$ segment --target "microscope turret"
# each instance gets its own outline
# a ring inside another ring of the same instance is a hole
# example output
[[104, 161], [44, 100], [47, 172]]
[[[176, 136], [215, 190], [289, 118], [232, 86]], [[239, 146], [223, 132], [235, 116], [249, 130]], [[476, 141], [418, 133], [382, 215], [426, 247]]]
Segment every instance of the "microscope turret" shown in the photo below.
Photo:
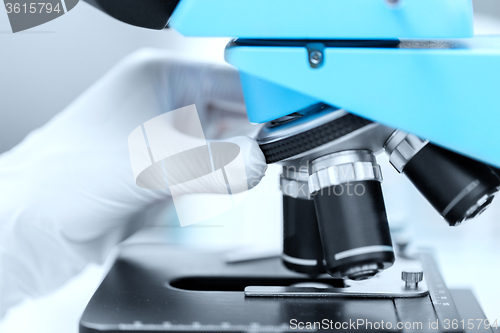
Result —
[[383, 178], [375, 155], [385, 151], [389, 155], [391, 163], [399, 173], [404, 173], [450, 225], [455, 226], [482, 213], [491, 203], [500, 186], [500, 179], [488, 165], [432, 144], [413, 135], [378, 124], [323, 104], [319, 104], [263, 126], [257, 140], [268, 161], [283, 164], [282, 186], [284, 205], [284, 253], [282, 258], [285, 265], [295, 271], [312, 275], [327, 271], [330, 275], [354, 280], [366, 279], [391, 266], [395, 260], [381, 186]]

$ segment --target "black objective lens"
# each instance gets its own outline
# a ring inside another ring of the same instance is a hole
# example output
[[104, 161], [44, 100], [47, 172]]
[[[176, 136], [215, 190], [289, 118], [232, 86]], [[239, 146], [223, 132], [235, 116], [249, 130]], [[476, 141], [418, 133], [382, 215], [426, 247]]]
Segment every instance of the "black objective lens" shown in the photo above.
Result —
[[[393, 143], [388, 145], [391, 161], [398, 171], [403, 172], [415, 186], [451, 226], [456, 226], [481, 214], [491, 203], [500, 185], [500, 178], [488, 165], [424, 141], [410, 134], [405, 133], [405, 137], [397, 144]], [[404, 135], [400, 135], [398, 142]], [[405, 158], [399, 158], [404, 154]]]
[[144, 28], [160, 30], [165, 28], [169, 20], [180, 0], [150, 0], [146, 1], [142, 0], [85, 0], [86, 2], [107, 14], [125, 23]]
[[307, 169], [302, 174], [293, 168], [285, 168], [281, 181], [283, 196], [283, 252], [282, 259], [285, 266], [290, 270], [313, 276], [317, 276], [326, 272], [323, 262], [323, 253], [315, 210], [314, 201], [310, 198], [307, 180], [309, 175]]
[[392, 265], [395, 259], [380, 182], [381, 178], [380, 168], [376, 162], [372, 153], [368, 151], [345, 151], [320, 158], [312, 162], [312, 172], [310, 182], [312, 195], [314, 199], [327, 270], [330, 275], [340, 274], [343, 278], [361, 280], [369, 278]]
[[282, 259], [284, 264], [288, 269], [313, 276], [317, 276], [326, 272], [323, 262], [323, 254], [314, 204], [314, 201], [310, 200], [292, 198], [285, 195], [283, 197], [283, 230], [284, 234], [283, 253]]
[[498, 176], [485, 164], [455, 153], [432, 144], [428, 144], [408, 162], [404, 170], [405, 174], [442, 216], [453, 226], [458, 225], [464, 221], [478, 216], [491, 204], [500, 182]]

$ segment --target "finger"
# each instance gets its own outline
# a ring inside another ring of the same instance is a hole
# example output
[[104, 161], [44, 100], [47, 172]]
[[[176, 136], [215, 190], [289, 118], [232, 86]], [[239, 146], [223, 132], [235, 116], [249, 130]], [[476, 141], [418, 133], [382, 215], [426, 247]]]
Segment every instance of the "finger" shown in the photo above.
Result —
[[[202, 160], [196, 155], [180, 160], [176, 160], [176, 164], [165, 163], [166, 173], [172, 195], [177, 196], [186, 194], [199, 193], [234, 194], [250, 190], [258, 184], [265, 174], [267, 167], [264, 156], [257, 143], [252, 139], [248, 137], [235, 137], [223, 141], [213, 142], [209, 142], [208, 147], [211, 159], [206, 161], [207, 167], [202, 167]], [[196, 169], [189, 168], [189, 165], [196, 165]]]
[[196, 104], [201, 113], [211, 109], [234, 112], [241, 114], [245, 113], [244, 99], [239, 72], [235, 67], [218, 63], [201, 62], [170, 55], [168, 61], [162, 58], [164, 53], [156, 52], [150, 55], [150, 62], [159, 68], [160, 76], [158, 82], [158, 90], [164, 92], [170, 92], [173, 88], [179, 94], [167, 95], [173, 104], [173, 108], [179, 108], [187, 105]]
[[[263, 153], [255, 141], [248, 137], [239, 137], [227, 139], [223, 142], [206, 140], [197, 115], [196, 107], [194, 105], [172, 111], [157, 117], [136, 128], [129, 137], [129, 145], [130, 159], [137, 186], [148, 189], [168, 189], [172, 195], [181, 195], [191, 193], [228, 193], [228, 186], [232, 188], [231, 192], [240, 192], [250, 189], [259, 183], [264, 174], [267, 167]], [[185, 120], [190, 120], [191, 135], [182, 134], [175, 126], [176, 115], [180, 115]]]

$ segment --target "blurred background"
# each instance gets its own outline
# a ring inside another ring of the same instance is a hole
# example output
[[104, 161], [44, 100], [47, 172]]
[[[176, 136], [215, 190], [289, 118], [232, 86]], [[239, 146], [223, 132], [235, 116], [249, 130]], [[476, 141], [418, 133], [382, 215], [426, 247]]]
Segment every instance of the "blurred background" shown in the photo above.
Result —
[[[165, 49], [195, 57], [223, 62], [223, 50], [228, 39], [186, 39], [173, 30], [153, 31], [133, 27], [114, 20], [82, 1], [74, 10], [56, 20], [25, 32], [11, 34], [6, 12], [0, 9], [0, 153], [5, 152], [20, 142], [32, 130], [42, 125], [59, 112], [121, 59], [135, 50], [146, 47]], [[472, 288], [478, 297], [488, 317], [493, 321], [500, 318], [500, 289], [497, 282], [500, 271], [500, 200], [494, 203], [492, 208], [476, 220], [457, 228], [450, 228], [415, 190], [404, 177], [399, 177], [384, 157], [381, 162], [385, 176], [384, 189], [391, 226], [404, 226], [406, 237], [411, 237], [415, 245], [434, 247], [448, 286]], [[229, 247], [237, 244], [266, 251], [278, 251], [281, 240], [281, 195], [278, 188], [279, 167], [272, 166], [269, 170], [263, 183], [251, 192], [244, 202], [232, 210], [201, 225], [180, 229], [172, 211], [166, 213], [170, 218], [167, 225], [152, 227], [135, 237], [135, 241], [154, 238], [205, 247]], [[91, 265], [80, 275], [55, 293], [40, 299], [30, 300], [12, 310], [0, 324], [0, 332], [53, 332], [76, 333], [78, 320], [87, 302], [99, 284], [111, 262], [111, 258], [103, 266]], [[476, 34], [500, 34], [500, 0], [474, 0]], [[2, 271], [0, 266], [0, 274], [10, 274]]]

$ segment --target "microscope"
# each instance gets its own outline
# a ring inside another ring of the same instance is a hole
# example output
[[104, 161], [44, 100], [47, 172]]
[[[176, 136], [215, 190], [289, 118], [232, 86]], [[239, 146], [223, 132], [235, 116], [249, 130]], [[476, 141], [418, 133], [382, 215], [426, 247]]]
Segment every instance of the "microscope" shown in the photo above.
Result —
[[94, 6], [123, 22], [150, 29], [174, 28], [185, 36], [238, 37], [226, 47], [226, 61], [239, 68], [249, 121], [263, 124], [256, 138], [268, 164], [279, 163], [283, 168], [280, 184], [283, 194], [283, 252], [281, 257], [227, 260], [223, 255], [188, 251], [161, 245], [134, 245], [125, 247], [89, 303], [80, 321], [80, 332], [202, 332], [209, 331], [248, 332], [333, 331], [422, 332], [492, 332], [497, 326], [488, 322], [471, 291], [447, 289], [430, 252], [411, 253], [393, 246], [381, 187], [382, 175], [376, 156], [385, 153], [396, 170], [407, 177], [450, 226], [456, 226], [481, 214], [491, 203], [500, 187], [500, 146], [494, 145], [500, 113], [497, 109], [500, 72], [500, 37], [473, 37], [472, 0], [210, 0], [86, 0]]

